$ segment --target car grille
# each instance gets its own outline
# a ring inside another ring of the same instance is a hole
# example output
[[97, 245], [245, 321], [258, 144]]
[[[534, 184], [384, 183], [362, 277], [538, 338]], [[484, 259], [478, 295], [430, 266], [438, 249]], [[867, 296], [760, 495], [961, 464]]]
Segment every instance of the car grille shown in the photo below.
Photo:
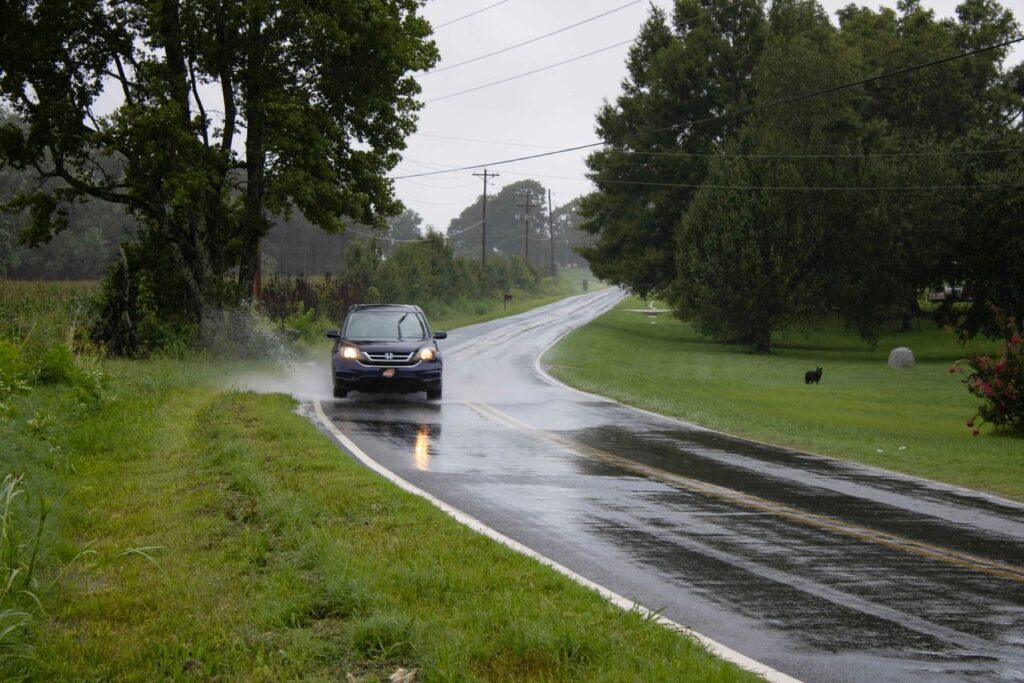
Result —
[[368, 353], [364, 353], [364, 359], [360, 362], [364, 365], [375, 366], [384, 366], [391, 367], [412, 365], [418, 363], [415, 359], [415, 352], [406, 354], [398, 353], [378, 353], [372, 354]]

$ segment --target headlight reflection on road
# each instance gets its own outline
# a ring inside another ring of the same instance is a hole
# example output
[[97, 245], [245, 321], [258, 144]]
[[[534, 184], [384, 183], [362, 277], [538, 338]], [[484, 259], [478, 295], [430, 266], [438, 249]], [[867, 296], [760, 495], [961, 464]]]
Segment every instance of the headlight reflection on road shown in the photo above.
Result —
[[429, 470], [430, 459], [429, 448], [430, 438], [428, 425], [420, 425], [415, 442], [413, 454], [415, 467], [421, 471], [425, 471]]

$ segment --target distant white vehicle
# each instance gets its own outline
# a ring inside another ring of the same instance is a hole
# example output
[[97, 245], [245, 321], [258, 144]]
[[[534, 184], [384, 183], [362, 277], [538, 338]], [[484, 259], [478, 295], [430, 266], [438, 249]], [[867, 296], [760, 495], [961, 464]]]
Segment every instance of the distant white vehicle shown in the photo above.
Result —
[[964, 292], [964, 287], [961, 285], [950, 285], [946, 284], [940, 289], [929, 290], [926, 295], [927, 299], [934, 302], [949, 300], [966, 300], [971, 298], [969, 295], [965, 297]]

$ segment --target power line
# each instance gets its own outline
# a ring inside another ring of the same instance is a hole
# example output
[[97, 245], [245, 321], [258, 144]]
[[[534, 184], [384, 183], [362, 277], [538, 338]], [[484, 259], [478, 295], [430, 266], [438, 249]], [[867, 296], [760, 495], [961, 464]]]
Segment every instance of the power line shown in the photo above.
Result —
[[[522, 235], [504, 229], [500, 229], [496, 231], [508, 237], [513, 237], [517, 239], [522, 239]], [[552, 238], [546, 237], [537, 236], [532, 234], [526, 236], [530, 241], [539, 242], [548, 242]]]
[[584, 176], [565, 176], [546, 174], [522, 172], [523, 171], [515, 172], [506, 170], [504, 174], [512, 176], [518, 176], [530, 179], [542, 178], [560, 180], [568, 180], [590, 182], [592, 182]]
[[[695, 124], [736, 115], [740, 115], [781, 105], [801, 101], [809, 98], [841, 91], [850, 88], [909, 73], [924, 68], [951, 62], [967, 57], [976, 55], [1024, 41], [1024, 37], [1017, 37], [997, 44], [950, 56], [929, 62], [900, 69], [875, 76], [862, 79], [858, 81], [839, 85], [817, 91], [792, 96], [760, 105], [756, 105], [710, 118], [705, 121], [694, 121]], [[671, 126], [661, 130], [672, 130], [678, 126]]]
[[[418, 204], [426, 205], [431, 206], [450, 206], [461, 205], [463, 202], [437, 202], [417, 199], [413, 200]], [[438, 188], [441, 189], [460, 189], [458, 188]]]
[[442, 170], [392, 177], [391, 180], [402, 180], [410, 178], [414, 178], [476, 169], [494, 165], [502, 165], [572, 152], [604, 145], [609, 143], [603, 142], [596, 142], [572, 147], [559, 149], [548, 152], [497, 161], [450, 168], [446, 170]]
[[468, 231], [482, 225], [484, 222], [480, 221], [464, 228], [455, 231], [450, 233], [446, 233], [445, 236], [448, 237], [454, 236]]
[[[388, 237], [384, 235], [375, 234], [362, 232], [353, 228], [347, 228], [345, 232], [350, 232], [354, 234], [369, 238], [376, 239], [393, 243], [419, 243], [429, 241], [429, 237], [414, 239], [400, 239]], [[481, 222], [478, 222], [466, 227], [451, 233], [438, 233], [447, 238], [466, 232], [481, 225]]]
[[612, 14], [645, 1], [646, 0], [633, 0], [633, 1], [602, 13], [548, 33], [516, 44], [460, 62], [446, 66], [438, 67], [417, 76], [425, 76], [445, 71], [501, 54], [533, 43], [564, 32]]
[[645, 181], [614, 180], [595, 181], [598, 184], [619, 184], [673, 188], [736, 190], [793, 191], [818, 191], [822, 192], [837, 191], [855, 191], [859, 192], [882, 191], [929, 191], [975, 189], [1006, 189], [1024, 187], [1024, 183], [998, 184], [956, 185], [904, 186], [757, 186], [668, 183]]
[[402, 156], [402, 163], [411, 163], [428, 168], [443, 168], [449, 165], [433, 162], [427, 162], [420, 160], [414, 159], [407, 156]]
[[493, 4], [459, 17], [433, 27], [436, 30], [453, 24], [481, 13], [508, 2], [508, 0], [501, 0], [498, 2]]
[[[741, 115], [828, 94], [909, 73], [918, 70], [972, 56], [1018, 43], [1024, 41], [1024, 37], [1019, 37], [1000, 43], [936, 60], [862, 79], [844, 84], [780, 99], [701, 119], [696, 119], [682, 124], [646, 131], [646, 133], [662, 132], [666, 130], [673, 130], [683, 126], [692, 126], [715, 121], [728, 117]], [[601, 141], [508, 159], [453, 168], [449, 170], [435, 171], [396, 177], [391, 179], [396, 180], [468, 170], [489, 166], [502, 165], [541, 158], [613, 144], [620, 144], [629, 139], [639, 137], [639, 133], [614, 141]]]
[[754, 154], [732, 153], [696, 153], [667, 151], [663, 152], [636, 150], [615, 150], [619, 153], [634, 155], [677, 157], [754, 159], [847, 159], [933, 157], [982, 155], [1016, 153], [1024, 153], [1024, 148], [1008, 148], [992, 150], [955, 150], [908, 152], [846, 153], [816, 154]]
[[[1006, 189], [1024, 188], [1024, 183], [999, 184], [899, 186], [770, 186], [695, 184], [609, 179], [594, 180], [581, 176], [564, 176], [536, 174], [525, 172], [506, 172], [506, 174], [532, 178], [546, 178], [596, 184], [612, 184], [683, 189], [695, 189], [765, 191], [838, 192], [842, 191], [863, 192], [900, 192], [923, 191]], [[544, 240], [549, 238], [529, 236], [533, 240]], [[498, 230], [507, 235], [514, 235], [506, 231]], [[998, 150], [1011, 152], [1024, 150]]]
[[[516, 80], [577, 61], [636, 42], [639, 37], [635, 37], [594, 51], [536, 69], [470, 88], [423, 101], [426, 103], [431, 103], [470, 93]], [[741, 4], [745, 0], [738, 0], [730, 4], [698, 15], [680, 25], [686, 25], [707, 17], [714, 15]]]
[[[615, 151], [621, 154], [670, 157], [697, 158], [778, 159], [821, 159], [844, 158], [860, 159], [875, 158], [899, 158], [985, 155], [1024, 153], [1024, 147], [986, 150], [943, 150], [900, 152], [838, 153], [808, 154], [756, 154], [717, 152], [654, 151], [621, 149]], [[454, 141], [553, 150], [561, 150], [555, 146], [511, 142], [414, 133], [414, 136], [430, 137]], [[448, 166], [443, 164], [428, 164], [417, 162], [425, 166], [439, 168]]]
[[426, 241], [426, 238], [414, 239], [399, 239], [377, 234], [367, 233], [351, 228], [347, 228], [345, 233], [350, 233], [364, 237], [394, 243], [416, 243]]
[[463, 183], [452, 185], [441, 185], [418, 182], [410, 180], [409, 179], [408, 184], [418, 187], [421, 187], [431, 189], [452, 190], [463, 189], [476, 186], [476, 182], [470, 183]]
[[[609, 179], [593, 180], [585, 176], [570, 176], [505, 170], [504, 174], [533, 179], [541, 178], [586, 183], [624, 184], [687, 188], [697, 188], [707, 186], [703, 184], [662, 183], [651, 181], [638, 181]], [[1017, 187], [1012, 185], [962, 185], [940, 186], [915, 186], [872, 187], [859, 188], [864, 190], [877, 189], [949, 189]], [[1003, 150], [965, 150], [961, 152], [948, 152], [950, 154], [980, 154], [1017, 153], [1024, 152], [1024, 149], [1005, 149]], [[763, 155], [765, 159], [778, 158], [819, 158], [818, 155]], [[777, 188], [767, 187], [763, 189], [784, 189], [807, 190], [823, 189], [818, 187], [782, 186]], [[761, 189], [761, 186], [718, 186], [718, 189]], [[820, 155], [820, 158], [843, 158], [843, 155]], [[881, 157], [898, 156], [894, 153], [875, 155]], [[746, 158], [746, 155], [730, 155], [734, 158]], [[907, 156], [914, 156], [918, 153], [903, 153]], [[947, 154], [947, 152], [935, 152], [935, 155]], [[763, 158], [756, 155], [748, 155], [754, 158]], [[834, 189], [846, 189], [841, 186]], [[457, 172], [454, 170], [442, 172]], [[721, 156], [712, 154], [707, 156]], [[872, 155], [865, 155], [868, 159]], [[919, 153], [924, 155], [931, 153]]]
[[426, 103], [430, 103], [439, 101], [470, 93], [502, 84], [529, 76], [567, 64], [635, 42], [636, 38], [618, 43], [581, 55], [533, 70], [463, 90], [423, 101]]

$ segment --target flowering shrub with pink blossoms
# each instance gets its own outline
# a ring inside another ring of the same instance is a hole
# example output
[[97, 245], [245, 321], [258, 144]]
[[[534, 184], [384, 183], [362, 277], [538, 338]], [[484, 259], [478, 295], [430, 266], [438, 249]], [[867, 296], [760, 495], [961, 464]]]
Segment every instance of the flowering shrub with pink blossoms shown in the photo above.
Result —
[[985, 422], [1019, 431], [1024, 431], [1024, 342], [1015, 321], [1011, 318], [1007, 324], [1008, 340], [1002, 353], [994, 357], [982, 354], [972, 354], [966, 359], [957, 362], [950, 369], [951, 373], [959, 372], [965, 376], [964, 380], [970, 393], [984, 399], [975, 416], [966, 422], [966, 426], [973, 430], [973, 435], [978, 435], [980, 426]]

